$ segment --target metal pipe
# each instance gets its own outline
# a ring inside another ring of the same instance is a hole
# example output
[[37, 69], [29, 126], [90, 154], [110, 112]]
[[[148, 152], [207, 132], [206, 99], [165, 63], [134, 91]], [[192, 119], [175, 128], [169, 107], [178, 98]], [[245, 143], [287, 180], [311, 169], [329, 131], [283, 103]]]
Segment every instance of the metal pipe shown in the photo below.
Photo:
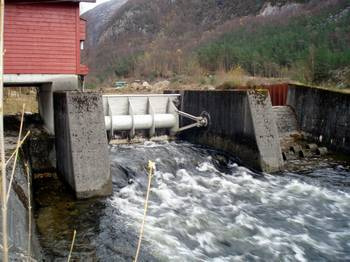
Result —
[[[151, 95], [148, 94], [142, 95], [109, 95], [103, 96], [104, 104], [105, 123], [106, 129], [109, 133], [114, 134], [114, 131], [130, 131], [130, 137], [135, 136], [135, 130], [149, 130], [150, 137], [156, 134], [156, 129], [162, 128], [169, 129], [170, 135], [174, 135], [179, 132], [195, 127], [206, 127], [209, 123], [209, 119], [207, 115], [195, 116], [181, 111], [177, 109], [174, 103], [175, 99], [180, 96], [179, 94], [171, 95], [159, 95], [161, 94]], [[186, 126], [179, 127], [179, 116], [189, 119], [196, 122]]]
[[[105, 122], [106, 130], [109, 131], [113, 129], [113, 131], [126, 131], [131, 130], [134, 125], [135, 130], [148, 129], [152, 128], [153, 124], [153, 119], [152, 115], [134, 115], [133, 117], [129, 115], [120, 115], [118, 116], [105, 116]], [[154, 126], [156, 129], [163, 128], [172, 128], [176, 123], [176, 117], [172, 114], [154, 114]]]
[[118, 95], [109, 94], [107, 95], [102, 95], [103, 99], [107, 98], [113, 98], [128, 97], [126, 98], [133, 97], [142, 97], [146, 98], [159, 97], [170, 97], [174, 98], [182, 96], [179, 94], [134, 94], [130, 95], [126, 94], [122, 94]]

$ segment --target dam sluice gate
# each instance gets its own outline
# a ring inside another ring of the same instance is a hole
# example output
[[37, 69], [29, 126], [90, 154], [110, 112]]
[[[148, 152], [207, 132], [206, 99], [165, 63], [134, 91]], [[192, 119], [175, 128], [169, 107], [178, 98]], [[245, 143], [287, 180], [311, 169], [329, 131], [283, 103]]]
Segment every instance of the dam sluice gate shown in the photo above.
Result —
[[[179, 94], [153, 94], [149, 95], [105, 95], [102, 97], [104, 110], [106, 131], [111, 139], [117, 131], [128, 131], [128, 138], [134, 138], [137, 130], [148, 130], [148, 137], [152, 137], [156, 135], [156, 130], [163, 129], [167, 130], [169, 135], [174, 136], [178, 133], [185, 130], [196, 127], [206, 127], [209, 123], [209, 117], [206, 112], [202, 112], [200, 116], [194, 116], [181, 111], [176, 107], [181, 97]], [[194, 123], [180, 128], [180, 116], [185, 117], [194, 121]]]

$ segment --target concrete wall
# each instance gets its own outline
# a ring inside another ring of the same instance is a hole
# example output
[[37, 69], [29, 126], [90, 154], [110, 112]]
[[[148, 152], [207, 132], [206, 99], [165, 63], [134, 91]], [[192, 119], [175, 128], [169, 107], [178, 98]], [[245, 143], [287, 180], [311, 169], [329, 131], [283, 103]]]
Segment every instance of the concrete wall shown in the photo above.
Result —
[[100, 94], [93, 93], [65, 92], [54, 92], [55, 133], [56, 138], [57, 172], [63, 176], [68, 183], [75, 191], [78, 198], [86, 198], [96, 196], [103, 196], [111, 194], [112, 190], [108, 146], [105, 129], [102, 99]]
[[[42, 261], [42, 254], [36, 230], [35, 222], [33, 214], [34, 214], [34, 210], [32, 209], [31, 227], [32, 229], [30, 240], [29, 239], [29, 223], [28, 200], [28, 196], [31, 195], [31, 204], [34, 209], [32, 191], [28, 192], [27, 176], [23, 162], [24, 155], [22, 155], [17, 162], [13, 183], [11, 188], [8, 206], [8, 232], [9, 254], [9, 261], [26, 261], [28, 253], [28, 242], [31, 241], [31, 257], [36, 259], [38, 261]], [[9, 185], [9, 177], [11, 173], [13, 161], [7, 168], [8, 181], [7, 185]], [[32, 179], [31, 169], [29, 171], [29, 179]], [[0, 252], [0, 258], [2, 255], [0, 250]], [[0, 232], [2, 230], [0, 226]]]
[[[267, 91], [257, 91], [236, 90], [232, 91], [184, 91], [182, 94], [182, 110], [193, 115], [200, 115], [203, 110], [210, 114], [211, 120], [210, 126], [206, 129], [192, 129], [182, 135], [183, 138], [192, 142], [209, 146], [232, 153], [240, 158], [248, 165], [256, 169], [268, 172], [272, 172], [280, 170], [283, 164], [282, 156], [277, 129], [272, 109], [270, 97]], [[185, 119], [182, 124], [189, 124]]]
[[339, 152], [350, 153], [350, 94], [302, 86], [290, 85], [288, 93], [287, 104], [293, 107], [296, 113], [299, 126], [300, 126], [301, 130], [309, 134], [311, 138]]

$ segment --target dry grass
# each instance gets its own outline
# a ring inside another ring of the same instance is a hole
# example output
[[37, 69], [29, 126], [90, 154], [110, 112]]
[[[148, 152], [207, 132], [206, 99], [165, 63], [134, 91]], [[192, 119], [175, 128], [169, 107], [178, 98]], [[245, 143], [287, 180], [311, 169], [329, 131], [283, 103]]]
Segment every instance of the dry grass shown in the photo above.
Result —
[[37, 99], [36, 90], [35, 88], [22, 88], [12, 87], [10, 88], [6, 88], [4, 91], [4, 114], [6, 115], [10, 115], [20, 113], [22, 110], [23, 103], [24, 104], [26, 105], [26, 111], [28, 112], [37, 113], [38, 111], [38, 103]]

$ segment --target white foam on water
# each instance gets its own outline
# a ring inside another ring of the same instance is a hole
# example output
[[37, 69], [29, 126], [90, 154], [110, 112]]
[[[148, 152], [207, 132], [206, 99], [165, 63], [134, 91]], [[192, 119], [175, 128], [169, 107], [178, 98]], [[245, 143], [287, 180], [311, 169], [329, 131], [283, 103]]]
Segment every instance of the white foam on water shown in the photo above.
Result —
[[216, 169], [211, 163], [207, 162], [202, 162], [204, 163], [200, 163], [200, 164], [196, 169], [199, 171], [203, 172], [207, 171], [211, 171], [215, 172], [217, 171]]
[[305, 254], [303, 249], [302, 249], [296, 245], [294, 244], [290, 245], [295, 253], [295, 257], [296, 261], [305, 262], [307, 262], [307, 259], [305, 258]]
[[[144, 235], [144, 239], [148, 242], [155, 257], [162, 261], [306, 261], [322, 259], [327, 260], [339, 260], [350, 255], [350, 194], [345, 190], [335, 187], [328, 187], [303, 181], [294, 176], [274, 176], [266, 174], [263, 178], [255, 178], [253, 171], [231, 163], [232, 173], [222, 173], [214, 166], [212, 156], [195, 155], [197, 151], [191, 151], [186, 147], [184, 152], [174, 144], [161, 145], [169, 149], [169, 155], [158, 156], [158, 163], [162, 164], [172, 160], [178, 167], [172, 170], [163, 166], [156, 173], [153, 179]], [[127, 186], [116, 192], [111, 200], [113, 206], [128, 218], [129, 225], [138, 232], [143, 216], [143, 209], [146, 187], [138, 185], [146, 181], [136, 179], [135, 183]], [[155, 149], [160, 145], [150, 143], [144, 148], [140, 147], [138, 152], [145, 154], [149, 148]], [[193, 154], [186, 157], [180, 155], [189, 153]]]

